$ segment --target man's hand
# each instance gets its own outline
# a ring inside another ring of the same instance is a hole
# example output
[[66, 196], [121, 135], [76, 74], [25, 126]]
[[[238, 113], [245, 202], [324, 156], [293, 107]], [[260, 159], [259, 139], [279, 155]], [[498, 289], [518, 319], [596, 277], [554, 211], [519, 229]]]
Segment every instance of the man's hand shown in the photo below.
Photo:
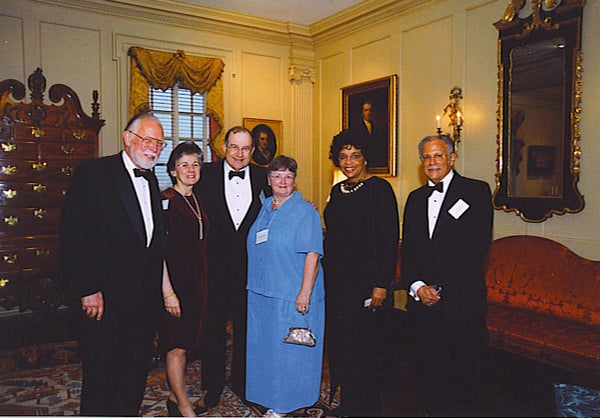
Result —
[[374, 287], [372, 290], [371, 299], [371, 303], [369, 307], [373, 309], [382, 306], [386, 298], [387, 294], [387, 289], [378, 287]]
[[430, 307], [438, 303], [441, 298], [441, 296], [435, 291], [434, 286], [429, 286], [425, 285], [420, 287], [417, 291], [417, 295], [420, 299], [423, 304]]
[[104, 310], [104, 305], [102, 292], [99, 291], [95, 293], [81, 298], [81, 303], [82, 309], [89, 318], [94, 318], [97, 320], [101, 320]]

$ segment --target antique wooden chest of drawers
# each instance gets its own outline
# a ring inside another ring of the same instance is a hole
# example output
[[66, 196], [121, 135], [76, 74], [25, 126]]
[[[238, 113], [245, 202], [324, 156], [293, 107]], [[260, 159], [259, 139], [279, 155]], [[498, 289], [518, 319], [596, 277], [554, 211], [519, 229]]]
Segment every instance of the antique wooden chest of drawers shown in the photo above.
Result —
[[60, 275], [58, 233], [61, 205], [75, 167], [81, 162], [98, 156], [98, 136], [104, 121], [99, 118], [98, 91], [93, 91], [92, 115], [88, 116], [83, 111], [78, 97], [72, 89], [62, 84], [55, 84], [48, 91], [52, 104], [44, 104], [44, 93], [47, 83], [39, 67], [28, 79], [31, 101], [24, 103], [26, 87], [17, 80], [0, 80], [0, 314], [47, 311], [55, 309], [63, 303], [64, 297]]

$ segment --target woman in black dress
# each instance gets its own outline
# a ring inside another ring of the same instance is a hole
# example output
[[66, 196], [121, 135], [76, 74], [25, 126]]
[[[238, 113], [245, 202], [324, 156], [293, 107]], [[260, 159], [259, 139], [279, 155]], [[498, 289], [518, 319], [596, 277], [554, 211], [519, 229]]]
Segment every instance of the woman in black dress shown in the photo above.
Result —
[[167, 314], [163, 323], [159, 339], [161, 349], [167, 353], [166, 358], [167, 377], [171, 391], [167, 404], [169, 416], [195, 416], [206, 412], [206, 408], [201, 406], [194, 408], [187, 396], [185, 383], [186, 353], [200, 348], [206, 317], [207, 293], [207, 275], [206, 238], [209, 231], [209, 227], [199, 196], [193, 192], [193, 186], [199, 181], [203, 157], [201, 149], [193, 142], [185, 142], [178, 145], [171, 154], [167, 164], [167, 169], [174, 185], [162, 193], [164, 218], [167, 230], [167, 248], [163, 282], [163, 296]]
[[341, 404], [336, 413], [341, 416], [376, 416], [381, 414], [378, 385], [380, 371], [377, 365], [381, 363], [379, 352], [386, 337], [383, 333], [383, 319], [379, 312], [395, 275], [399, 233], [398, 210], [395, 195], [389, 183], [381, 178], [371, 176], [367, 171], [368, 157], [368, 146], [364, 138], [349, 131], [344, 131], [334, 137], [330, 150], [330, 158], [336, 167], [340, 168], [347, 179], [333, 186], [324, 214], [326, 228], [324, 269], [325, 273], [327, 311], [327, 341], [332, 383], [341, 384]]

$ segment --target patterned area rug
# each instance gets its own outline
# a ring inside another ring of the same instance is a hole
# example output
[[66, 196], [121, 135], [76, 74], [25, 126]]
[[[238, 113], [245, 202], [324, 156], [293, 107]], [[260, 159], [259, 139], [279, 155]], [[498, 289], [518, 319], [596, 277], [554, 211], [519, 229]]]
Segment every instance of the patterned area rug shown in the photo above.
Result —
[[[79, 414], [79, 400], [81, 389], [81, 367], [77, 353], [76, 342], [22, 348], [0, 353], [0, 415], [27, 416], [70, 416]], [[167, 416], [166, 401], [170, 392], [165, 380], [165, 366], [154, 367], [148, 375], [144, 399], [141, 410], [142, 416]], [[251, 407], [245, 404], [227, 387], [223, 391], [219, 405], [211, 410], [208, 415], [216, 417], [239, 417], [262, 416], [264, 410], [259, 407]], [[201, 362], [198, 360], [188, 363], [187, 372], [188, 396], [195, 405], [203, 405], [204, 393], [200, 386]], [[300, 417], [324, 417], [330, 409], [339, 403], [339, 394], [330, 406], [323, 400], [328, 399], [329, 391], [328, 383], [323, 383], [321, 390], [321, 399], [316, 405], [295, 411], [290, 415]]]
[[557, 416], [562, 417], [600, 417], [600, 391], [575, 385], [560, 383], [554, 383], [557, 412]]

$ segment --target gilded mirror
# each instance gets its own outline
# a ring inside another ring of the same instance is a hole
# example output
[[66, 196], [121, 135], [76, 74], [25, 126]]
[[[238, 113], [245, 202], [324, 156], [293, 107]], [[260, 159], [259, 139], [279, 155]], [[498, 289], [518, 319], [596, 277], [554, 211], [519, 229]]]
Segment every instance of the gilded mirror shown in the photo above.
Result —
[[581, 100], [582, 72], [581, 34], [582, 14], [585, 0], [511, 0], [501, 20], [494, 24], [499, 31], [498, 142], [496, 185], [493, 198], [494, 208], [515, 213], [527, 222], [541, 222], [555, 214], [575, 213], [584, 209], [583, 197], [576, 188], [579, 177]]

